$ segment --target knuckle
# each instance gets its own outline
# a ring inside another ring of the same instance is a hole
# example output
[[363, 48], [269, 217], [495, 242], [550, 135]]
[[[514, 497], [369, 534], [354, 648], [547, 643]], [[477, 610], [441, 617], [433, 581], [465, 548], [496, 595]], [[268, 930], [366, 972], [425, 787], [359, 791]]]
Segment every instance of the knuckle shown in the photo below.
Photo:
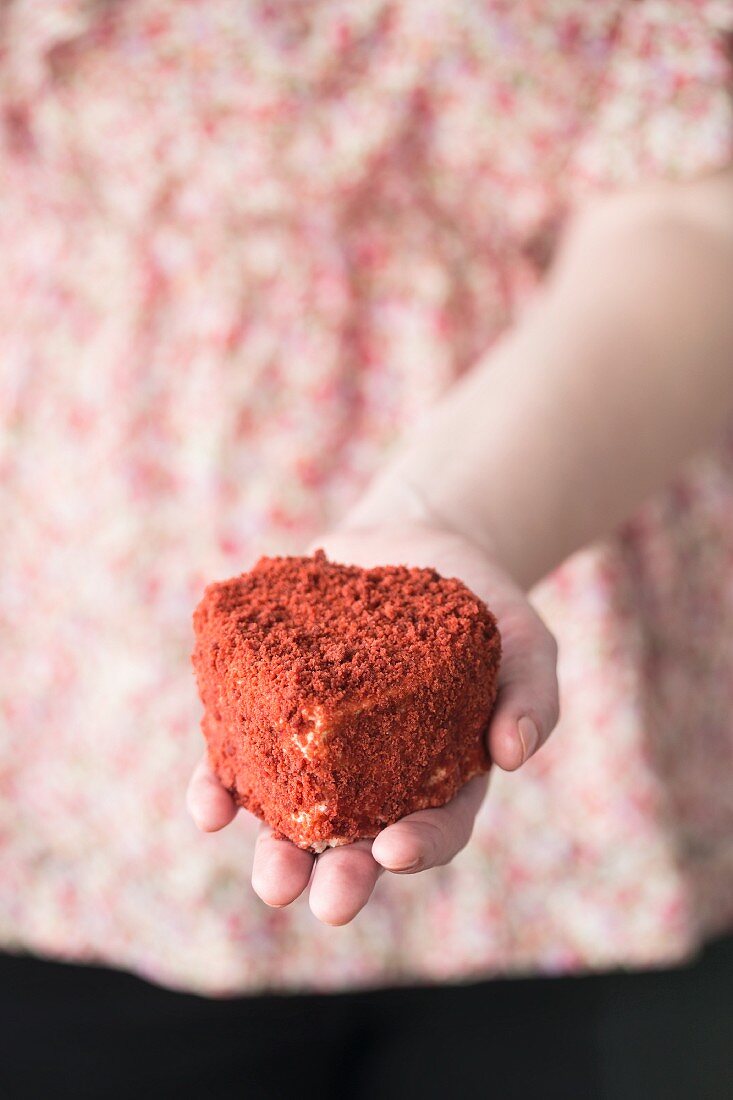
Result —
[[559, 651], [558, 643], [554, 634], [545, 626], [544, 628], [545, 634], [545, 644], [548, 654], [552, 661], [554, 667], [557, 662]]
[[542, 709], [538, 724], [538, 728], [540, 733], [540, 744], [544, 744], [555, 728], [559, 720], [560, 714], [559, 701], [557, 691], [554, 691], [547, 696]]
[[548, 727], [546, 732], [546, 736], [549, 736], [558, 724], [560, 717], [560, 707], [557, 695], [553, 695], [550, 705], [548, 719]]
[[544, 657], [550, 657], [555, 661], [558, 651], [558, 644], [555, 636], [549, 628], [542, 617], [533, 609], [533, 616], [531, 636], [533, 643], [537, 650], [541, 652]]
[[445, 830], [431, 818], [427, 818], [415, 824], [418, 828], [418, 840], [422, 853], [423, 862], [427, 864], [434, 864], [441, 861], [445, 846]]

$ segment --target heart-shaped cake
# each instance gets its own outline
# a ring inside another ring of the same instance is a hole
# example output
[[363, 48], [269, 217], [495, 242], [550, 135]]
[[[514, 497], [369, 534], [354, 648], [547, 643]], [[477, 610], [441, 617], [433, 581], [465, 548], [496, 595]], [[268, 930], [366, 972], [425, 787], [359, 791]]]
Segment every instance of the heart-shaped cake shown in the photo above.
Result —
[[473, 776], [489, 768], [485, 734], [496, 694], [501, 647], [495, 617], [460, 580], [442, 578], [435, 570], [390, 566], [365, 569], [328, 561], [322, 550], [311, 557], [262, 558], [248, 574], [209, 586], [194, 615], [196, 642], [193, 660], [204, 710], [202, 725], [213, 769], [235, 800], [299, 846], [315, 851], [370, 836], [412, 811], [444, 804]]

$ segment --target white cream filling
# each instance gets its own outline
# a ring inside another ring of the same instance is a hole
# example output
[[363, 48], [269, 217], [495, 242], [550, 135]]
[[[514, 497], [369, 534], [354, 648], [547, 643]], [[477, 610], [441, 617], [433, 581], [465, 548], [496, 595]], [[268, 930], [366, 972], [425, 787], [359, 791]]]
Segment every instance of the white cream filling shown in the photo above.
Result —
[[311, 727], [303, 732], [299, 731], [291, 735], [290, 741], [302, 754], [307, 760], [313, 760], [318, 754], [318, 749], [326, 740], [324, 733], [326, 727], [324, 715], [319, 708], [302, 708], [301, 715], [304, 720], [311, 723]]

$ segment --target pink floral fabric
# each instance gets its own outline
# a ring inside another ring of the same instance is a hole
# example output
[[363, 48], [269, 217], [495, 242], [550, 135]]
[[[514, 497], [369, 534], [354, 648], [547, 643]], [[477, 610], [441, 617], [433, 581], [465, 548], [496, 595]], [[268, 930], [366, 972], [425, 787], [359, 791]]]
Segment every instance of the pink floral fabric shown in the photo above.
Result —
[[199, 836], [182, 807], [186, 778], [202, 746], [190, 663], [190, 612], [207, 580], [238, 573], [262, 552], [297, 552], [354, 500], [398, 436], [508, 325], [536, 286], [549, 239], [564, 215], [597, 191], [661, 176], [687, 176], [725, 162], [731, 155], [729, 2], [361, 0], [250, 0], [6, 0], [0, 7], [0, 107], [2, 151], [0, 358], [0, 938], [7, 947], [124, 966], [171, 985], [217, 994], [268, 988], [302, 989], [656, 964], [680, 959], [733, 919], [733, 804], [723, 776], [733, 753], [733, 445], [706, 454], [608, 541], [576, 556], [537, 589], [536, 600], [560, 639], [563, 719], [552, 744], [518, 776], [496, 775], [472, 845], [451, 865], [412, 880], [381, 880], [368, 911], [338, 933], [317, 924], [303, 903], [281, 912], [262, 907], [247, 884], [254, 823], [243, 816], [220, 836]]

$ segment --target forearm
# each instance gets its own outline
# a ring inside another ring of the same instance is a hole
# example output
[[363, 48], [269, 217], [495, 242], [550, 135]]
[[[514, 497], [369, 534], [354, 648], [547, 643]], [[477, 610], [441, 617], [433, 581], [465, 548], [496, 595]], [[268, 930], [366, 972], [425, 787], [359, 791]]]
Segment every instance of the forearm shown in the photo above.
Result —
[[526, 319], [442, 401], [404, 448], [353, 519], [367, 522], [373, 508], [409, 509], [411, 494], [446, 524], [488, 546], [522, 585], [530, 586], [567, 555], [616, 525], [650, 492], [667, 481], [683, 461], [712, 440], [733, 411], [733, 188], [723, 179], [701, 196], [691, 188], [663, 202], [613, 208], [604, 226], [591, 223], [572, 236], [551, 281]]

